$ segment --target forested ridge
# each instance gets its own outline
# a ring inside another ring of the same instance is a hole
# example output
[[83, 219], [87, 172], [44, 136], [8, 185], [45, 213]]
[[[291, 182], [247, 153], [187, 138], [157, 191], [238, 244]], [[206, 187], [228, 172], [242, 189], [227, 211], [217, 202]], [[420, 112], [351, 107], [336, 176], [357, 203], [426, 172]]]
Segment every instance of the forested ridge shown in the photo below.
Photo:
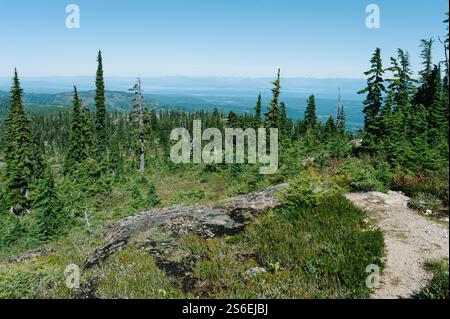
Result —
[[[259, 296], [280, 297], [360, 297], [368, 294], [363, 279], [365, 265], [380, 260], [383, 248], [381, 232], [376, 231], [356, 232], [357, 226], [364, 228], [363, 215], [342, 197], [346, 191], [401, 190], [412, 198], [410, 205], [421, 212], [430, 210], [437, 214], [448, 214], [448, 161], [449, 157], [448, 128], [449, 68], [448, 61], [434, 61], [432, 52], [443, 47], [448, 53], [448, 21], [444, 46], [431, 38], [420, 41], [422, 66], [419, 76], [412, 74], [409, 53], [399, 49], [387, 62], [381, 59], [382, 48], [375, 49], [366, 72], [367, 86], [358, 92], [364, 96], [364, 128], [357, 132], [348, 132], [345, 128], [345, 106], [340, 97], [336, 101], [336, 115], [323, 122], [318, 121], [315, 95], [309, 97], [303, 119], [297, 121], [288, 117], [283, 99], [283, 77], [280, 69], [272, 83], [272, 99], [263, 107], [261, 96], [255, 95], [255, 109], [253, 114], [224, 113], [220, 110], [187, 112], [173, 109], [155, 109], [146, 104], [139, 78], [130, 90], [131, 111], [112, 111], [105, 91], [102, 51], [97, 55], [96, 91], [89, 94], [94, 101], [94, 108], [89, 106], [74, 86], [71, 105], [61, 109], [30, 114], [25, 110], [19, 72], [14, 72], [9, 99], [0, 98], [0, 115], [5, 121], [0, 130], [0, 257], [9, 258], [15, 253], [49, 244], [59, 246], [79, 245], [87, 250], [99, 242], [102, 228], [113, 220], [155, 207], [163, 207], [181, 203], [210, 202], [226, 196], [246, 193], [288, 181], [292, 183], [282, 196], [282, 214], [268, 217], [233, 240], [245, 242], [257, 256], [254, 261], [270, 270], [276, 285], [295, 285], [295, 290], [267, 292], [259, 281], [244, 289], [232, 280], [232, 289], [220, 288], [217, 296], [225, 296], [233, 290], [239, 297], [263, 290]], [[169, 139], [172, 129], [185, 126], [191, 133], [193, 120], [201, 120], [203, 128], [260, 128], [279, 128], [279, 170], [273, 175], [259, 175], [259, 164], [173, 164], [169, 157], [173, 141]], [[225, 258], [234, 258], [224, 245], [226, 241], [213, 241], [210, 247], [197, 246], [193, 241], [185, 244], [192, 249], [200, 249], [214, 261], [216, 249], [225, 251]], [[296, 236], [297, 230], [307, 233], [321, 245], [301, 251], [294, 249], [288, 257], [285, 250], [305, 246]], [[222, 271], [205, 262], [198, 265], [198, 272], [212, 277]], [[50, 296], [73, 296], [63, 288], [50, 284]], [[138, 251], [130, 250], [114, 258], [143, 258]], [[180, 292], [163, 279], [165, 288], [171, 297], [180, 297]], [[69, 254], [64, 261], [55, 261], [58, 269], [71, 257], [78, 261], [83, 257]], [[116, 296], [108, 287], [108, 277], [104, 282], [104, 296]], [[49, 270], [33, 269], [28, 271], [46, 277]], [[337, 223], [328, 227], [317, 221], [328, 218]], [[320, 236], [329, 232], [342, 239], [336, 245], [330, 236]], [[307, 283], [298, 288], [289, 275]], [[0, 284], [9, 280], [0, 268]], [[29, 293], [26, 282], [16, 293]], [[152, 263], [149, 271], [161, 276]], [[14, 296], [14, 292], [6, 291], [5, 296]], [[342, 210], [348, 211], [348, 215], [339, 215]], [[315, 221], [305, 222], [312, 215]]]

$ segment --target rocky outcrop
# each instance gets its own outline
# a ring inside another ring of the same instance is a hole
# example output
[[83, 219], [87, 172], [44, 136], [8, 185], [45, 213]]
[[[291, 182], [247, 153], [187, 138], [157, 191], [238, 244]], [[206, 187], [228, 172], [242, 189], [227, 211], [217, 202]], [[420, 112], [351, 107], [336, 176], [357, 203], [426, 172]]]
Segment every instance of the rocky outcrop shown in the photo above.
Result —
[[[245, 223], [267, 210], [280, 206], [274, 193], [288, 185], [282, 184], [265, 190], [231, 198], [206, 206], [176, 206], [168, 208], [154, 209], [119, 220], [110, 225], [107, 230], [107, 236], [110, 242], [106, 245], [94, 251], [87, 259], [84, 266], [91, 267], [105, 259], [115, 251], [129, 244], [131, 237], [154, 228], [158, 228], [173, 238], [177, 238], [190, 235], [197, 235], [204, 238], [235, 234], [243, 230]], [[161, 249], [150, 249], [149, 252], [157, 257], [161, 255]], [[167, 269], [177, 268], [173, 263], [169, 263]], [[162, 266], [167, 258], [160, 258], [159, 262]], [[160, 242], [154, 242], [151, 246], [161, 246]], [[158, 254], [151, 252], [159, 252]]]

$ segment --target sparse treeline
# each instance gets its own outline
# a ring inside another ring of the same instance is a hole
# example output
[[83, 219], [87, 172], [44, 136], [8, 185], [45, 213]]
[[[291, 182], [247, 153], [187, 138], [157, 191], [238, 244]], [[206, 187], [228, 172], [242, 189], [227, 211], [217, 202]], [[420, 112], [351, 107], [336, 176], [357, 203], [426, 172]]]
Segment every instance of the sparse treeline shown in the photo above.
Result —
[[[9, 210], [11, 215], [22, 216], [28, 212], [32, 212], [35, 220], [31, 233], [39, 241], [51, 240], [83, 210], [78, 204], [82, 199], [95, 195], [108, 196], [113, 185], [125, 175], [132, 175], [138, 171], [141, 175], [147, 167], [154, 169], [159, 166], [175, 166], [169, 161], [170, 148], [173, 142], [169, 138], [173, 128], [184, 127], [192, 131], [193, 120], [201, 120], [204, 128], [215, 127], [224, 132], [226, 127], [275, 127], [280, 130], [281, 142], [287, 147], [280, 149], [282, 153], [306, 135], [311, 136], [312, 144], [317, 144], [336, 133], [337, 123], [322, 125], [317, 119], [314, 96], [310, 97], [304, 121], [295, 122], [287, 117], [285, 103], [281, 102], [281, 74], [279, 69], [272, 91], [273, 97], [263, 114], [262, 95], [258, 97], [255, 114], [236, 115], [233, 111], [226, 115], [216, 109], [211, 112], [199, 111], [186, 112], [174, 110], [150, 110], [144, 102], [139, 78], [133, 89], [132, 110], [128, 113], [106, 111], [102, 55], [100, 51], [97, 58], [98, 63], [95, 100], [96, 106], [95, 112], [91, 112], [81, 99], [75, 86], [71, 111], [61, 111], [34, 115], [31, 122], [25, 113], [19, 79], [16, 71], [14, 77], [6, 130], [4, 183], [2, 183], [1, 208], [2, 212]], [[234, 176], [245, 171], [245, 164], [228, 167], [219, 164], [214, 168], [210, 165], [205, 168], [205, 172], [222, 169]], [[155, 206], [159, 201], [154, 185], [149, 181], [146, 205]], [[2, 236], [9, 243], [25, 232], [14, 220], [12, 228], [14, 236]], [[133, 185], [131, 190], [138, 202], [142, 202], [138, 187]], [[282, 161], [286, 157], [281, 155], [281, 164], [286, 170], [293, 159]]]

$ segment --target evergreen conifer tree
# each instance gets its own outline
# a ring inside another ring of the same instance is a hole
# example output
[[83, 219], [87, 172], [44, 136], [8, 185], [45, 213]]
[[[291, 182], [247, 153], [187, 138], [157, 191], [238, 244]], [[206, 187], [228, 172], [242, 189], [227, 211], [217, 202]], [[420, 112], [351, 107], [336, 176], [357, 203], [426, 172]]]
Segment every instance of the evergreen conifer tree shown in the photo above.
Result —
[[280, 110], [279, 99], [281, 92], [281, 90], [280, 69], [278, 69], [277, 78], [274, 82], [272, 82], [273, 86], [272, 90], [273, 98], [271, 102], [268, 107], [268, 112], [265, 114], [266, 118], [266, 127], [271, 128], [279, 128], [280, 114]]
[[149, 182], [148, 187], [147, 197], [146, 199], [148, 204], [150, 208], [154, 207], [159, 204], [160, 204], [161, 200], [157, 194], [156, 191], [155, 185], [151, 182]]
[[422, 105], [418, 105], [413, 111], [412, 115], [409, 122], [408, 133], [408, 138], [411, 142], [413, 151], [411, 161], [410, 159], [409, 164], [414, 166], [414, 171], [421, 171], [425, 168], [423, 164], [429, 160], [429, 153], [428, 136], [427, 109]]
[[280, 124], [281, 132], [284, 137], [288, 137], [290, 134], [290, 130], [291, 130], [287, 114], [286, 104], [283, 102], [281, 102], [280, 105]]
[[411, 96], [416, 95], [416, 89], [414, 84], [416, 81], [412, 77], [412, 73], [410, 64], [409, 59], [409, 54], [398, 48], [398, 60], [391, 58], [391, 62], [392, 66], [388, 70], [392, 72], [393, 78], [389, 80], [389, 89], [392, 89], [394, 93], [393, 97], [395, 105], [395, 109], [399, 108], [403, 108], [403, 112], [408, 112], [408, 109], [411, 105]]
[[431, 72], [433, 69], [432, 53], [432, 49], [434, 41], [431, 37], [430, 39], [423, 39], [422, 38], [420, 47], [422, 48], [421, 54], [422, 62], [423, 69], [419, 72], [421, 83], [422, 85], [426, 85], [430, 77]]
[[336, 119], [336, 128], [341, 132], [345, 132], [345, 124], [346, 126], [345, 120], [346, 122], [345, 115], [345, 111], [340, 92], [340, 90], [339, 89], [338, 107]]
[[18, 75], [15, 69], [11, 92], [10, 109], [6, 124], [6, 150], [5, 154], [6, 170], [6, 188], [8, 200], [8, 205], [14, 212], [19, 213], [28, 207], [30, 203], [29, 194], [30, 186], [32, 182], [35, 169], [36, 160], [34, 157], [33, 147], [36, 147], [33, 142], [33, 137], [30, 128], [30, 122], [25, 113], [22, 97], [23, 92], [20, 86]]
[[50, 168], [47, 164], [43, 177], [39, 183], [35, 193], [33, 204], [36, 223], [36, 236], [38, 240], [44, 242], [53, 239], [63, 231], [63, 227], [68, 221], [68, 216], [65, 211], [63, 204], [56, 190], [56, 189], [52, 173]]
[[93, 139], [92, 133], [91, 120], [90, 111], [88, 107], [80, 100], [81, 104], [81, 142], [85, 149], [86, 153], [86, 155], [91, 155]]
[[96, 131], [96, 144], [97, 154], [99, 158], [104, 159], [107, 150], [108, 140], [107, 122], [107, 118], [105, 99], [105, 90], [103, 68], [102, 52], [99, 51], [97, 59], [98, 65], [96, 77], [96, 91], [95, 95], [96, 113], [95, 129]]
[[83, 122], [84, 117], [81, 102], [79, 98], [78, 92], [76, 87], [74, 87], [73, 100], [71, 119], [71, 126], [68, 151], [64, 164], [66, 172], [71, 172], [75, 171], [80, 164], [87, 158], [87, 147], [84, 142], [82, 134], [83, 128], [84, 123]]
[[363, 102], [365, 106], [363, 111], [365, 115], [364, 124], [365, 131], [370, 134], [378, 135], [379, 131], [379, 120], [378, 118], [379, 112], [383, 104], [383, 95], [385, 91], [384, 80], [383, 78], [384, 70], [382, 66], [381, 51], [378, 47], [374, 53], [370, 61], [371, 63], [371, 69], [363, 74], [368, 75], [367, 83], [367, 87], [357, 93], [362, 94], [367, 93], [366, 100]]
[[329, 116], [326, 123], [325, 124], [325, 134], [329, 137], [333, 136], [336, 132], [336, 127], [335, 122], [332, 116]]
[[308, 98], [307, 103], [307, 105], [305, 113], [304, 118], [305, 125], [307, 130], [313, 130], [316, 128], [317, 124], [316, 104], [314, 95], [312, 95]]
[[433, 70], [432, 53], [433, 39], [430, 38], [429, 40], [421, 40], [421, 45], [420, 45], [422, 49], [421, 53], [422, 63], [423, 69], [419, 73], [420, 77], [419, 86], [415, 98], [414, 103], [416, 106], [421, 105], [425, 106], [428, 110], [431, 106], [434, 94], [435, 89], [434, 85]]
[[230, 111], [228, 116], [227, 123], [230, 128], [239, 128], [240, 126], [240, 122], [238, 117], [237, 114], [232, 111]]
[[448, 134], [448, 104], [444, 106], [445, 100], [443, 97], [442, 91], [441, 72], [439, 66], [435, 66], [433, 72], [433, 79], [435, 90], [429, 114], [429, 127], [440, 134], [447, 136]]
[[261, 93], [260, 95], [259, 93], [258, 98], [255, 111], [255, 124], [256, 126], [260, 126], [262, 121], [261, 118], [262, 106], [262, 102]]

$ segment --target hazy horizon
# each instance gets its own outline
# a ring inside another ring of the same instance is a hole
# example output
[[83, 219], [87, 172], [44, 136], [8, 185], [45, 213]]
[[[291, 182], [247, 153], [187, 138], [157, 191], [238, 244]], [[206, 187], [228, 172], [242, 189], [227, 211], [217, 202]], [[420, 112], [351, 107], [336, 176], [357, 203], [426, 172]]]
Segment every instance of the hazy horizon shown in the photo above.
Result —
[[[141, 77], [145, 94], [189, 95], [211, 96], [249, 97], [256, 96], [260, 93], [264, 96], [269, 95], [274, 77], [253, 77], [199, 76], [155, 76], [151, 77]], [[365, 85], [365, 79], [333, 78], [316, 78], [282, 77], [283, 95], [288, 96], [303, 96], [311, 94], [326, 98], [333, 98], [337, 96], [339, 89], [344, 98], [359, 99], [361, 98], [355, 93]], [[20, 77], [23, 90], [28, 93], [39, 93], [54, 94], [72, 91], [74, 84], [81, 91], [89, 91], [95, 89], [95, 76], [54, 76], [42, 77]], [[110, 91], [128, 91], [135, 81], [136, 77], [105, 77], [106, 89]], [[8, 77], [0, 77], [0, 91], [6, 91], [10, 89], [12, 79]]]

